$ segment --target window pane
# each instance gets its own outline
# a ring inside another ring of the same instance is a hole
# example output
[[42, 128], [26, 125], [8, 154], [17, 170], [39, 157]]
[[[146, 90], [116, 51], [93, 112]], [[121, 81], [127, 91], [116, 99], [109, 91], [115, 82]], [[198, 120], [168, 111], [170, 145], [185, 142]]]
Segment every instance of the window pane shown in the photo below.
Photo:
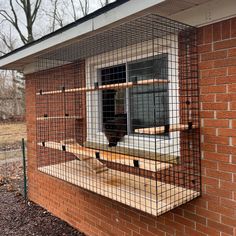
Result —
[[[168, 112], [168, 84], [163, 84], [153, 83], [155, 84], [140, 86], [136, 86], [130, 89], [129, 95], [130, 97], [130, 124], [131, 132], [133, 132], [135, 128], [145, 128], [157, 126], [161, 126], [167, 124], [169, 119]], [[129, 81], [133, 81], [135, 80], [139, 81], [143, 80], [162, 79], [168, 79], [167, 69], [167, 54], [155, 58], [151, 58], [133, 63], [129, 63], [128, 67]]]

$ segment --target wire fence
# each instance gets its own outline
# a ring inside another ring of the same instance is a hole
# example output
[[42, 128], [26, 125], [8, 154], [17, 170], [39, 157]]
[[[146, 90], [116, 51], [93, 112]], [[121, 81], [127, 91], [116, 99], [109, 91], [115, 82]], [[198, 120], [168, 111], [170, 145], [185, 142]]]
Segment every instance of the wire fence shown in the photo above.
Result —
[[9, 190], [16, 190], [23, 195], [24, 193], [24, 169], [22, 153], [22, 138], [26, 138], [26, 127], [25, 122], [1, 122], [0, 125], [0, 184], [7, 184]]

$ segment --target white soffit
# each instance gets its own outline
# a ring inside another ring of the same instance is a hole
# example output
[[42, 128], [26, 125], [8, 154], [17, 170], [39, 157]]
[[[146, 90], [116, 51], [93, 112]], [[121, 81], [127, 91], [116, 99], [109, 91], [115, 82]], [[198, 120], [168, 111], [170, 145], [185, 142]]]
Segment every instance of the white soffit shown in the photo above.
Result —
[[[217, 22], [236, 16], [236, 0], [212, 0], [210, 1], [206, 1], [206, 3], [196, 6], [193, 8], [185, 10], [184, 11], [173, 14], [171, 14], [170, 18], [185, 23], [189, 24], [193, 26], [201, 26]], [[188, 0], [186, 1], [190, 1], [192, 0]]]

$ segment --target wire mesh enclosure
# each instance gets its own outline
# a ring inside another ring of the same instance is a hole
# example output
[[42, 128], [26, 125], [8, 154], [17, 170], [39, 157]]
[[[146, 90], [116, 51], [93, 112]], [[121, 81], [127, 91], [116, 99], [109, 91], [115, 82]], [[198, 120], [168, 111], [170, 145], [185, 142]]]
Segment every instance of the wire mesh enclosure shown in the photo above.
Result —
[[77, 41], [40, 56], [37, 61], [37, 71], [34, 75], [36, 90], [37, 138], [37, 162], [39, 170], [85, 189], [154, 215], [159, 215], [191, 200], [200, 195], [200, 156], [199, 133], [198, 76], [196, 36], [196, 29], [187, 25], [173, 21], [155, 14], [149, 14], [102, 31], [91, 34]]

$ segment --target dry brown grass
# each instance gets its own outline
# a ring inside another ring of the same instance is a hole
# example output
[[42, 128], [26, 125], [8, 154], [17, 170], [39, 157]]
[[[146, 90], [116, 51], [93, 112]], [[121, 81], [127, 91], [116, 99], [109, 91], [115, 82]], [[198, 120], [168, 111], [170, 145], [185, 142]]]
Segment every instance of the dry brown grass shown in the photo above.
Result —
[[0, 164], [2, 160], [7, 160], [21, 157], [21, 142], [22, 138], [26, 138], [26, 125], [27, 124], [18, 122], [16, 123], [0, 123]]
[[18, 123], [0, 123], [0, 146], [8, 145], [12, 145], [20, 142], [22, 138], [26, 138], [26, 124], [17, 122]]

